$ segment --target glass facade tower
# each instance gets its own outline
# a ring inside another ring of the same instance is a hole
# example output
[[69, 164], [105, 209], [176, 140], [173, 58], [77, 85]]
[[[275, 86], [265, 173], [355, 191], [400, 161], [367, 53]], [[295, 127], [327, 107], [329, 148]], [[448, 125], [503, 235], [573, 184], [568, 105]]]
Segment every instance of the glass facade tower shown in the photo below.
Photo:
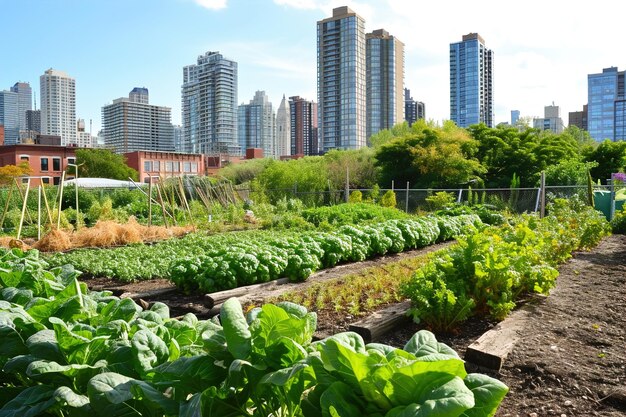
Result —
[[18, 116], [19, 130], [23, 131], [28, 130], [26, 116], [27, 111], [32, 110], [32, 90], [29, 83], [17, 82], [10, 90], [18, 94]]
[[404, 44], [385, 30], [380, 29], [367, 34], [366, 39], [367, 52], [366, 56], [367, 92], [367, 127], [366, 132], [367, 138], [383, 129], [389, 129], [404, 120], [404, 98], [403, 94], [404, 84]]
[[237, 87], [238, 75], [236, 62], [225, 58], [218, 52], [208, 52], [198, 57], [196, 64], [183, 67], [182, 105], [183, 139], [186, 152], [213, 155], [223, 154], [232, 155], [240, 155], [240, 148], [238, 142], [238, 122]]
[[471, 33], [462, 37], [462, 42], [450, 44], [450, 117], [459, 127], [467, 127], [474, 124], [483, 123], [493, 128], [493, 62], [494, 56], [493, 52], [485, 47], [483, 39], [476, 33]]
[[4, 145], [10, 145], [17, 144], [19, 141], [19, 116], [18, 93], [11, 91], [5, 90], [0, 92], [0, 125], [3, 125], [4, 129]]
[[364, 19], [345, 6], [333, 9], [333, 16], [317, 22], [318, 85], [319, 138], [323, 152], [333, 149], [356, 149], [366, 146], [366, 53]]
[[242, 152], [249, 148], [259, 148], [263, 150], [263, 157], [275, 158], [277, 149], [276, 143], [275, 126], [275, 115], [272, 105], [264, 91], [257, 91], [254, 97], [249, 104], [244, 104], [239, 106], [238, 124], [239, 124], [238, 132], [239, 142]]
[[608, 139], [613, 141], [626, 139], [625, 133], [626, 129], [623, 112], [625, 95], [624, 80], [624, 71], [619, 71], [616, 67], [604, 68], [602, 73], [588, 75], [588, 112], [587, 116], [588, 130], [591, 137], [597, 141], [601, 141]]

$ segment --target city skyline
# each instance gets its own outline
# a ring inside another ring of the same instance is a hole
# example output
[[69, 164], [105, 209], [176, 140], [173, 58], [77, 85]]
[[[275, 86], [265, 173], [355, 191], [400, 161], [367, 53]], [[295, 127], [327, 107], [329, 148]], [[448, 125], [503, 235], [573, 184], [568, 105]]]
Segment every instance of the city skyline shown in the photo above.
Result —
[[[279, 104], [283, 94], [317, 100], [316, 77], [316, 22], [331, 15], [333, 7], [348, 6], [364, 18], [367, 32], [383, 27], [406, 44], [405, 86], [411, 90], [414, 98], [428, 105], [428, 117], [439, 121], [449, 118], [449, 45], [466, 33], [479, 32], [497, 56], [494, 79], [495, 123], [509, 121], [511, 110], [520, 110], [522, 116], [541, 116], [544, 106], [554, 101], [560, 105], [563, 114], [581, 109], [587, 101], [587, 75], [612, 66], [624, 68], [626, 57], [618, 56], [611, 42], [617, 42], [620, 27], [617, 14], [601, 15], [602, 5], [580, 12], [560, 1], [546, 4], [532, 1], [517, 9], [495, 2], [485, 2], [491, 13], [465, 3], [419, 5], [405, 1], [230, 0], [162, 0], [155, 6], [153, 2], [94, 1], [79, 3], [61, 0], [54, 2], [0, 0], [0, 8], [5, 16], [28, 16], [28, 25], [21, 24], [19, 19], [7, 19], [0, 29], [5, 45], [12, 39], [27, 47], [15, 48], [0, 61], [0, 88], [7, 89], [18, 81], [29, 82], [37, 99], [37, 109], [41, 108], [38, 78], [48, 67], [66, 72], [77, 80], [76, 117], [93, 121], [95, 135], [101, 126], [100, 108], [127, 93], [128, 86], [146, 86], [156, 102], [172, 108], [172, 123], [181, 123], [180, 96], [182, 68], [207, 51], [218, 51], [239, 63], [239, 105], [259, 90], [265, 90], [274, 106]], [[116, 21], [115, 28], [93, 24], [93, 15], [101, 22]], [[54, 25], [62, 17], [73, 25]]]

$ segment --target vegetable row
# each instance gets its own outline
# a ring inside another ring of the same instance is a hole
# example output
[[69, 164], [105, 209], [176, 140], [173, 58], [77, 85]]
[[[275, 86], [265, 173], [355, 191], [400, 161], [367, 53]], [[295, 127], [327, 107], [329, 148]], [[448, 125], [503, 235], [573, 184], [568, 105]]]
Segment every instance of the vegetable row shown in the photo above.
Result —
[[141, 245], [105, 250], [79, 250], [69, 253], [54, 254], [48, 260], [54, 266], [70, 263], [85, 273], [96, 276], [106, 276], [123, 280], [149, 279], [156, 277], [167, 277], [186, 292], [200, 291], [205, 293], [287, 277], [295, 281], [303, 280], [320, 268], [331, 267], [341, 262], [360, 261], [376, 256], [427, 246], [439, 241], [447, 240], [462, 233], [465, 228], [483, 224], [476, 215], [462, 215], [457, 217], [446, 216], [391, 220], [367, 225], [344, 225], [331, 232], [262, 231], [240, 232], [211, 236], [200, 234], [193, 234], [181, 239], [170, 240], [150, 246]]
[[463, 416], [492, 416], [508, 389], [500, 382], [482, 374], [467, 374], [463, 362], [453, 350], [437, 341], [431, 333], [421, 330], [401, 349], [379, 344], [365, 344], [358, 334], [343, 333], [312, 343], [317, 320], [316, 315], [293, 303], [267, 304], [244, 315], [241, 305], [233, 298], [223, 304], [219, 318], [203, 321], [188, 313], [180, 320], [170, 318], [167, 306], [157, 302], [145, 311], [130, 299], [120, 299], [105, 292], [90, 292], [76, 280], [78, 273], [71, 267], [48, 269], [35, 250], [25, 253], [15, 250], [0, 252], [0, 417], [51, 415], [76, 416], [285, 416], [362, 416], [392, 417], [430, 415]]
[[532, 215], [521, 216], [511, 224], [488, 228], [458, 237], [458, 244], [434, 254], [428, 264], [418, 270], [402, 287], [401, 293], [412, 301], [411, 312], [415, 321], [424, 323], [432, 329], [450, 331], [472, 315], [488, 315], [501, 321], [515, 306], [521, 295], [532, 293], [547, 294], [554, 286], [558, 275], [557, 266], [569, 258], [574, 250], [592, 248], [603, 237], [610, 233], [610, 226], [602, 214], [590, 207], [578, 204], [574, 201], [557, 200], [549, 209], [549, 215], [542, 219]]

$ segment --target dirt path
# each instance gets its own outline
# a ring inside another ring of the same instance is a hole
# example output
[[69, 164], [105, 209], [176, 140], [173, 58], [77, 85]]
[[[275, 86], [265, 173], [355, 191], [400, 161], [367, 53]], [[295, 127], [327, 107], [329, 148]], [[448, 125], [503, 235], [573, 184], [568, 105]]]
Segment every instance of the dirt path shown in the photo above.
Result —
[[561, 267], [557, 285], [549, 297], [538, 306], [535, 319], [526, 325], [526, 335], [508, 357], [499, 378], [511, 388], [496, 416], [500, 417], [519, 416], [626, 416], [626, 235], [616, 235], [606, 239], [593, 251], [576, 253], [574, 258]]

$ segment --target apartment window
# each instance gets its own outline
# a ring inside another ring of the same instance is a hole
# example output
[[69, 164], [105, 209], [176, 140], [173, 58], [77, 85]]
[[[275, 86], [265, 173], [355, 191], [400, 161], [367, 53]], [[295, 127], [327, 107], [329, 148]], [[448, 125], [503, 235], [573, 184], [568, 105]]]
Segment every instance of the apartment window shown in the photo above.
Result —
[[43, 171], [48, 171], [49, 169], [49, 158], [47, 157], [41, 157], [40, 160], [40, 170]]
[[50, 182], [50, 178], [48, 177], [42, 177], [41, 179], [43, 184], [49, 184]]
[[68, 165], [69, 164], [76, 164], [76, 159], [74, 158], [67, 158]]
[[52, 158], [53, 166], [53, 171], [61, 171], [61, 159], [59, 158]]
[[160, 161], [153, 161], [153, 171], [156, 172], [160, 172]]
[[191, 163], [189, 162], [184, 162], [183, 165], [185, 174], [191, 172]]
[[26, 155], [24, 154], [19, 156], [20, 160], [20, 161], [24, 161], [28, 162], [29, 160], [29, 155]]
[[192, 163], [191, 164], [191, 171], [195, 173], [198, 172], [198, 164], [194, 162]]
[[144, 172], [148, 172], [152, 171], [152, 161], [144, 161]]
[[55, 185], [59, 185], [60, 183], [60, 177], [53, 177], [53, 184]]
[[172, 172], [173, 166], [172, 167], [173, 163], [171, 161], [167, 161], [169, 162], [166, 162], [166, 167], [165, 171], [168, 172]]

